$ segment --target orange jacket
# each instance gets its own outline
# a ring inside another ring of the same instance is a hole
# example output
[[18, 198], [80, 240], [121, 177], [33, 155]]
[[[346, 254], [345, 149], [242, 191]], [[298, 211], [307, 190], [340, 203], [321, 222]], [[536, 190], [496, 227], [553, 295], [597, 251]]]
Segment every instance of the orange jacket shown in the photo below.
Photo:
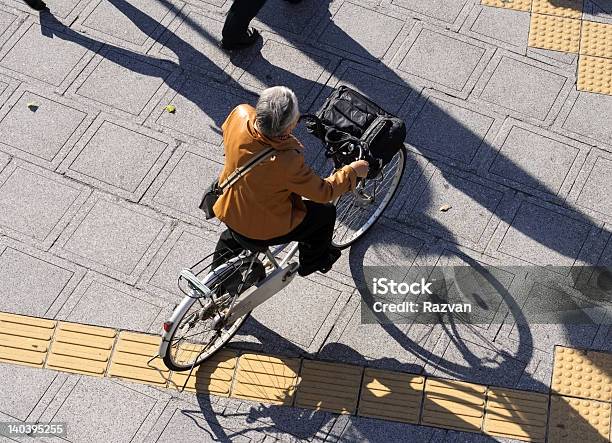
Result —
[[273, 147], [276, 151], [273, 156], [261, 162], [233, 185], [225, 190], [214, 206], [215, 215], [230, 228], [248, 238], [265, 240], [285, 235], [294, 229], [304, 218], [306, 209], [301, 197], [317, 202], [325, 203], [333, 200], [342, 194], [355, 188], [357, 179], [355, 172], [350, 166], [345, 166], [326, 179], [321, 178], [305, 163], [302, 144], [292, 135], [285, 139], [269, 138], [257, 131], [254, 126], [255, 118], [255, 110], [252, 106], [244, 104], [234, 108], [222, 126], [224, 142], [225, 164], [219, 178], [221, 183], [238, 167], [243, 165], [254, 155], [268, 147]]

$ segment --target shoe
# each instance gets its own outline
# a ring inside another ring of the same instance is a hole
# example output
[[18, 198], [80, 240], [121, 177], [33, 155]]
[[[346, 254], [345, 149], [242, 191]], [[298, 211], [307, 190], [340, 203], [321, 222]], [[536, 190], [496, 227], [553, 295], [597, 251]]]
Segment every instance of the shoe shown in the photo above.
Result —
[[243, 49], [253, 45], [260, 38], [260, 34], [257, 30], [253, 28], [249, 28], [246, 35], [243, 36], [237, 40], [229, 42], [224, 39], [221, 40], [220, 46], [222, 49], [229, 50]]
[[27, 5], [34, 10], [38, 11], [42, 11], [48, 9], [46, 4], [41, 0], [24, 0]]
[[339, 259], [341, 255], [341, 251], [336, 248], [330, 248], [327, 258], [317, 263], [311, 264], [305, 266], [301, 264], [298, 268], [298, 274], [303, 277], [311, 274], [315, 272], [327, 273], [332, 268], [334, 263]]

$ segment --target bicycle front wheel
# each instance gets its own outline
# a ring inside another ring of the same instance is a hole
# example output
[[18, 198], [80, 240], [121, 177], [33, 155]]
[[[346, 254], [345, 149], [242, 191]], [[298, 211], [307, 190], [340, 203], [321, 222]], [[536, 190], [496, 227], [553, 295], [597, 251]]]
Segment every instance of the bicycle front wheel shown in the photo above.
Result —
[[245, 314], [229, 325], [224, 320], [227, 310], [235, 298], [266, 276], [262, 264], [258, 261], [242, 263], [229, 278], [214, 282], [210, 285], [210, 289], [217, 294], [215, 302], [210, 298], [193, 298], [189, 301], [184, 313], [170, 335], [168, 349], [163, 358], [164, 363], [172, 371], [186, 371], [198, 366], [229, 342], [246, 320], [250, 313]]
[[349, 247], [364, 235], [375, 223], [392, 200], [398, 188], [405, 168], [406, 154], [405, 148], [403, 146], [383, 168], [377, 177], [370, 179], [362, 180], [355, 190], [341, 196], [336, 203], [337, 215], [332, 242], [333, 246], [342, 249]]

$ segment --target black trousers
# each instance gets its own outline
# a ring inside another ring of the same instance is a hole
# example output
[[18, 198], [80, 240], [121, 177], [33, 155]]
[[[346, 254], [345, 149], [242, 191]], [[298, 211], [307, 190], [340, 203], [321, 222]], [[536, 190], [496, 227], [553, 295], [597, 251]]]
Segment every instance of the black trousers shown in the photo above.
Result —
[[328, 257], [336, 218], [336, 207], [331, 204], [323, 204], [305, 200], [307, 211], [304, 220], [288, 234], [268, 240], [257, 240], [249, 239], [228, 229], [222, 233], [218, 241], [213, 259], [217, 266], [229, 257], [239, 254], [243, 249], [234, 237], [242, 238], [249, 242], [258, 246], [269, 246], [285, 244], [294, 241], [298, 241], [299, 258], [301, 266], [308, 267], [317, 264]]
[[231, 43], [235, 42], [247, 34], [247, 30], [250, 22], [257, 14], [267, 0], [235, 0], [228, 13], [222, 31], [223, 40], [227, 43]]

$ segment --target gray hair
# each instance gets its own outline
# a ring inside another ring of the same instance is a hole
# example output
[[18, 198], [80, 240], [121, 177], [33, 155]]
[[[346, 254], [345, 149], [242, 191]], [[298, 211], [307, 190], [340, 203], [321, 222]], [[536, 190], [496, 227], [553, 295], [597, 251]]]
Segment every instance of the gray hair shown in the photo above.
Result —
[[299, 118], [299, 114], [298, 100], [294, 92], [290, 89], [284, 86], [276, 86], [264, 90], [260, 96], [256, 106], [256, 121], [259, 131], [265, 135], [271, 137], [276, 137], [283, 134], [287, 128]]

